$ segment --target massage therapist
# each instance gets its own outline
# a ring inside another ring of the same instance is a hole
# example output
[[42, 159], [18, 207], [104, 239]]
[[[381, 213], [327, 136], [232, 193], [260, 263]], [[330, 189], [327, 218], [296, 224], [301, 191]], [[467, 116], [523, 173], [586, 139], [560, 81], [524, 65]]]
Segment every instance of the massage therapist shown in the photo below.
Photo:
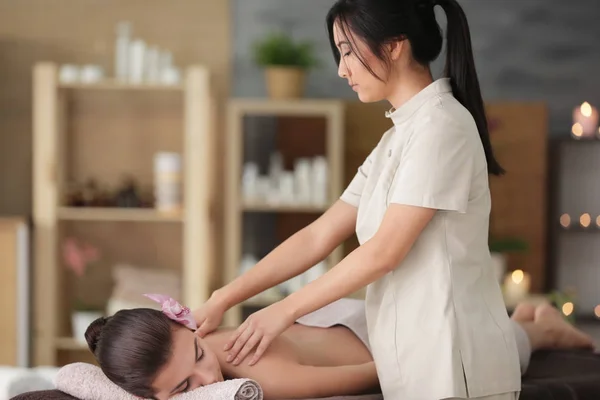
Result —
[[[491, 268], [488, 237], [490, 207], [489, 174], [500, 175], [504, 171], [494, 158], [472, 53], [469, 28], [465, 14], [456, 0], [337, 0], [326, 17], [328, 33], [340, 77], [347, 80], [362, 102], [388, 101], [392, 107], [385, 115], [394, 125], [381, 138], [338, 201], [317, 220], [292, 236], [246, 273], [214, 293], [205, 305], [194, 312], [202, 336], [218, 327], [226, 309], [299, 274], [325, 258], [355, 232], [361, 245], [323, 276], [280, 301], [251, 315], [235, 332], [226, 348], [232, 363], [257, 362], [273, 340], [300, 317], [367, 286], [366, 313], [370, 343], [384, 398], [392, 400], [471, 398], [494, 400], [517, 400], [521, 386], [518, 353], [501, 293]], [[429, 67], [442, 51], [443, 38], [433, 10], [439, 5], [447, 17], [447, 44], [444, 77], [434, 81]]]

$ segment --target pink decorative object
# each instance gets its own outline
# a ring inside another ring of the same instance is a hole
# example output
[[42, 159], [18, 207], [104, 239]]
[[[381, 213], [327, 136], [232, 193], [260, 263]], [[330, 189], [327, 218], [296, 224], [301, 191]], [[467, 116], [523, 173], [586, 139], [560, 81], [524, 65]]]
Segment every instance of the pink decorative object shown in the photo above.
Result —
[[63, 259], [67, 266], [79, 277], [84, 276], [87, 266], [92, 262], [97, 261], [99, 257], [99, 253], [98, 249], [87, 243], [79, 243], [75, 238], [67, 238], [64, 242], [62, 247]]
[[582, 105], [574, 109], [573, 114], [573, 122], [572, 133], [575, 137], [588, 136], [593, 136], [598, 133], [599, 116], [598, 111], [595, 107], [591, 106], [588, 102], [584, 102]]
[[168, 296], [159, 294], [145, 294], [145, 296], [158, 303], [161, 304], [162, 312], [171, 319], [193, 330], [197, 330], [197, 325], [188, 307], [183, 306], [175, 300]]

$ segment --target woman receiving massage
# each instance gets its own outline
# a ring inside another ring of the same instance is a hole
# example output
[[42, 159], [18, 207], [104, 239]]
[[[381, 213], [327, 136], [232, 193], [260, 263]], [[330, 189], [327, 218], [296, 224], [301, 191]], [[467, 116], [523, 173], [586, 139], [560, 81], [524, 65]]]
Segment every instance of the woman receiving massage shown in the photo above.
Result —
[[[378, 377], [365, 333], [360, 327], [365, 326], [364, 302], [358, 300], [342, 299], [302, 318], [276, 338], [256, 365], [250, 366], [245, 363], [235, 365], [226, 361], [223, 349], [233, 330], [224, 328], [214, 331], [202, 338], [196, 332], [197, 325], [188, 309], [171, 299], [154, 299], [162, 303], [162, 311], [144, 308], [118, 311], [114, 316], [96, 320], [87, 328], [86, 339], [104, 374], [114, 383], [135, 396], [160, 400], [166, 400], [178, 394], [227, 379], [246, 378], [255, 380], [263, 390], [265, 399], [280, 399], [311, 398], [363, 394], [378, 391]], [[517, 307], [511, 317], [511, 325], [516, 338], [522, 374], [526, 371], [532, 352], [542, 349], [561, 349], [592, 348], [592, 339], [565, 321], [559, 311], [548, 304], [536, 306], [524, 303]], [[345, 321], [353, 321], [345, 327]], [[340, 310], [346, 314], [340, 317]]]

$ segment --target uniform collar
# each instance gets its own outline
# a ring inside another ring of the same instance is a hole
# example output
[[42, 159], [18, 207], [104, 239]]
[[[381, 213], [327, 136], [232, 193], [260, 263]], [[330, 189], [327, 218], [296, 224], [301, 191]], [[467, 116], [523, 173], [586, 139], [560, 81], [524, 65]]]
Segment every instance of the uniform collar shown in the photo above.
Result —
[[419, 92], [397, 109], [392, 108], [384, 113], [386, 117], [392, 119], [394, 125], [398, 125], [414, 114], [414, 112], [418, 109], [430, 98], [443, 93], [447, 93], [452, 91], [449, 78], [440, 78], [429, 85]]

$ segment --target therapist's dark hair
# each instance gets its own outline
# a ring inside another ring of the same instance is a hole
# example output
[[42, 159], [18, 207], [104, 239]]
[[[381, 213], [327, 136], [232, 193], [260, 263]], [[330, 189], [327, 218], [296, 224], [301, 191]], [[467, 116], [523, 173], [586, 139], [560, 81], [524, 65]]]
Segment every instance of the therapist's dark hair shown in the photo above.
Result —
[[[388, 68], [391, 64], [383, 46], [394, 40], [407, 40], [411, 43], [412, 56], [419, 64], [427, 66], [437, 58], [442, 50], [443, 40], [442, 32], [436, 18], [434, 9], [437, 4], [442, 7], [447, 17], [447, 51], [444, 75], [450, 79], [453, 94], [457, 99], [472, 115], [476, 123], [486, 156], [489, 173], [500, 176], [505, 172], [494, 156], [489, 135], [489, 129], [473, 56], [469, 27], [465, 13], [456, 0], [338, 0], [329, 11], [326, 20], [330, 43], [336, 62], [339, 66], [341, 56], [334, 40], [334, 25], [338, 22], [355, 54], [371, 74], [380, 79], [360, 54], [352, 39], [353, 35], [357, 35], [368, 47], [375, 56], [387, 64]], [[347, 33], [348, 28], [352, 34]]]

